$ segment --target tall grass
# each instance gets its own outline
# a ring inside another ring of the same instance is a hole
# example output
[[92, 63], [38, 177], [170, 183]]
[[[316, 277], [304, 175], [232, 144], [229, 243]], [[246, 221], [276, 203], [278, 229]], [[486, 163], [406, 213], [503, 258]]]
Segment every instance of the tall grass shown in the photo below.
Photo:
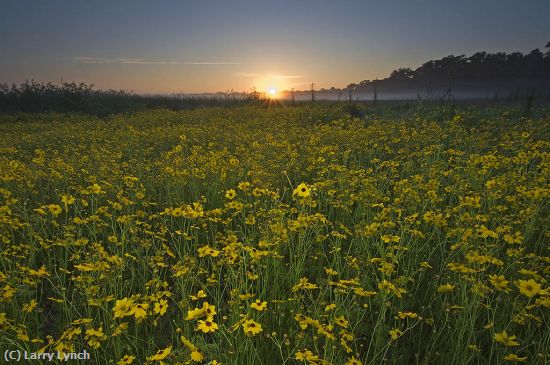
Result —
[[[550, 338], [547, 328], [550, 294], [548, 290], [549, 121], [547, 110], [533, 105], [528, 119], [521, 108], [435, 105], [357, 105], [351, 109], [335, 103], [291, 107], [204, 108], [186, 111], [155, 110], [105, 118], [51, 114], [2, 116], [0, 127], [0, 325], [2, 350], [91, 352], [91, 363], [131, 363], [318, 364], [434, 364], [484, 364], [520, 361], [536, 364], [548, 363]], [[214, 322], [218, 329], [204, 332]]]

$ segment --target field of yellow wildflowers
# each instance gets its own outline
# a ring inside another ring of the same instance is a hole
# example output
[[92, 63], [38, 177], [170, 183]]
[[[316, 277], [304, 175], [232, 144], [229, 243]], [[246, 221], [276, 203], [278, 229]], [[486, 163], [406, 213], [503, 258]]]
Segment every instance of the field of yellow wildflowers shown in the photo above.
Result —
[[159, 110], [103, 118], [49, 114], [0, 116], [0, 348], [3, 362], [5, 350], [68, 354], [86, 350], [91, 357], [86, 364], [383, 364], [494, 364], [510, 362], [549, 364], [550, 255], [549, 248], [550, 117], [547, 109], [529, 117], [520, 117], [513, 108], [461, 107], [449, 115], [437, 105], [398, 113], [390, 108], [355, 119], [333, 103], [282, 108], [209, 108], [177, 112]]

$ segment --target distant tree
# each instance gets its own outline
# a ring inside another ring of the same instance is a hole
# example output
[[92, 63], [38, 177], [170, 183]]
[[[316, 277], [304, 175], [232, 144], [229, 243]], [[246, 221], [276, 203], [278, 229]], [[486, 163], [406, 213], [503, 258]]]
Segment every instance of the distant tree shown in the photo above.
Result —
[[373, 83], [373, 103], [376, 104], [378, 99], [378, 79], [376, 78]]
[[435, 63], [436, 62], [432, 60], [427, 62], [426, 62], [420, 66], [420, 67], [415, 70], [415, 79], [426, 81], [433, 79], [436, 73]]
[[525, 56], [525, 61], [524, 72], [525, 76], [530, 77], [536, 77], [543, 74], [544, 70], [544, 55], [539, 49], [535, 49]]
[[415, 72], [409, 67], [405, 68], [400, 68], [395, 70], [390, 74], [389, 79], [391, 80], [400, 81], [409, 80], [413, 78], [415, 74]]
[[462, 78], [464, 74], [465, 65], [466, 61], [465, 55], [456, 56], [451, 55], [434, 62], [435, 70], [435, 77], [441, 80], [445, 80], [451, 87], [455, 80]]
[[348, 92], [348, 99], [350, 103], [352, 100], [352, 96], [353, 90], [355, 90], [356, 89], [358, 85], [354, 83], [350, 84], [349, 84], [347, 88]]
[[487, 52], [477, 52], [468, 58], [469, 67], [468, 68], [470, 78], [478, 78], [478, 79], [483, 77], [485, 73], [484, 67], [486, 66], [485, 62], [487, 58]]
[[524, 55], [520, 52], [515, 52], [507, 55], [506, 64], [506, 73], [508, 76], [515, 77], [520, 76], [525, 64], [525, 59]]

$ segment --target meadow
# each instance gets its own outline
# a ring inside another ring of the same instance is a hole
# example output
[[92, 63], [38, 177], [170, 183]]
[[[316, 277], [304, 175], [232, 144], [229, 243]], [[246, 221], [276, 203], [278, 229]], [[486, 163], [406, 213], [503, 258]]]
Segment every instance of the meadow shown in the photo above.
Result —
[[550, 254], [549, 247], [550, 109], [538, 106], [527, 112], [518, 106], [379, 105], [374, 106], [321, 103], [281, 107], [213, 107], [184, 111], [153, 110], [102, 117], [56, 113], [0, 115], [0, 351], [11, 350], [69, 353], [87, 350], [92, 356], [85, 364], [384, 364], [452, 364], [549, 363]]

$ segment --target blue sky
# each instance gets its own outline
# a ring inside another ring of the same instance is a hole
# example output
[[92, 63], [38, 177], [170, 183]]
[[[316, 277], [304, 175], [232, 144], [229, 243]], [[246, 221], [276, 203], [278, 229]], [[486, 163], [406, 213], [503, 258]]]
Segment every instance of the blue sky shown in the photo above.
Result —
[[464, 0], [460, 1], [408, 0], [256, 1], [157, 1], [0, 0], [0, 82], [20, 82], [28, 79], [57, 82], [61, 80], [94, 83], [96, 87], [132, 90], [138, 92], [191, 92], [237, 90], [249, 90], [253, 85], [262, 90], [269, 87], [303, 89], [311, 81], [319, 87], [342, 86], [365, 79], [384, 78], [395, 68], [407, 66], [416, 67], [425, 61], [453, 54], [471, 54], [477, 51], [529, 51], [535, 48], [543, 48], [550, 39], [550, 0]]

